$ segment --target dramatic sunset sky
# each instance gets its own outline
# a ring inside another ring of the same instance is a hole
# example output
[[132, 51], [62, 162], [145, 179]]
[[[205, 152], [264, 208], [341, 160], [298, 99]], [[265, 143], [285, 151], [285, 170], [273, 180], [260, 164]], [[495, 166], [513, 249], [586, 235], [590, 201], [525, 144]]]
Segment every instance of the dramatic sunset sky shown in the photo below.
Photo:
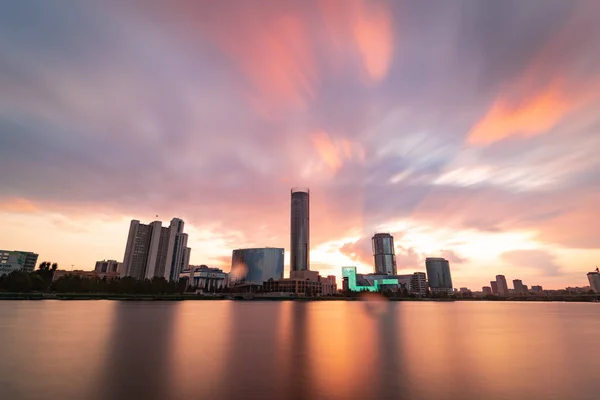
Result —
[[130, 220], [183, 219], [190, 237], [191, 263], [229, 268], [234, 247], [286, 247], [286, 276], [288, 272], [290, 187], [311, 188], [311, 269], [340, 276], [340, 266], [357, 265], [361, 273], [372, 271], [370, 238], [376, 231], [394, 234], [399, 273], [423, 270], [425, 256], [444, 256], [451, 262], [454, 285], [478, 290], [498, 273], [549, 288], [587, 285], [586, 275], [600, 260], [600, 2], [569, 0], [440, 1], [298, 0], [44, 1], [0, 1], [0, 249], [33, 251], [67, 269], [92, 269], [97, 259], [122, 259]]

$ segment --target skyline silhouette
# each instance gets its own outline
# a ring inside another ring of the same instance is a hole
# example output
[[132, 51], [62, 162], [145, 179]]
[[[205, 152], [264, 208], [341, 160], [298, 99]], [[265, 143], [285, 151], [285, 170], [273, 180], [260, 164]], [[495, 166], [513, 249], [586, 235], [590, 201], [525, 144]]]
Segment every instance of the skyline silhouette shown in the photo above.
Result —
[[448, 258], [457, 285], [478, 289], [498, 273], [548, 288], [586, 285], [585, 276], [600, 260], [595, 221], [600, 220], [600, 136], [599, 3], [590, 1], [448, 1], [434, 6], [423, 1], [332, 1], [188, 2], [87, 2], [74, 5], [24, 0], [0, 4], [0, 173], [0, 249], [33, 251], [65, 268], [92, 269], [98, 259], [122, 260], [129, 220], [179, 217], [186, 222], [192, 265], [204, 264], [229, 270], [233, 248], [285, 247], [285, 270], [289, 272], [289, 187], [311, 188], [310, 268], [340, 278], [340, 266], [356, 265], [360, 274], [372, 271], [371, 235], [379, 231], [393, 234], [398, 273], [423, 272], [425, 257]]

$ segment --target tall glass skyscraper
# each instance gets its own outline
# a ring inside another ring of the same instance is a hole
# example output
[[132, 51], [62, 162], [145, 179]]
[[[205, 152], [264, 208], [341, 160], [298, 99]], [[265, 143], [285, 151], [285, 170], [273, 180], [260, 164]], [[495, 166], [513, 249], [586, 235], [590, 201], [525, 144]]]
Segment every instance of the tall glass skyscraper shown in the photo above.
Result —
[[390, 233], [377, 233], [372, 238], [372, 245], [375, 268], [375, 273], [383, 275], [397, 275], [397, 271], [393, 237]]
[[290, 244], [290, 272], [309, 270], [310, 260], [310, 242], [309, 219], [309, 189], [305, 188], [293, 188], [291, 191], [291, 221]]
[[453, 289], [449, 265], [449, 262], [443, 258], [426, 258], [426, 268], [429, 288], [433, 292], [441, 292], [452, 293]]

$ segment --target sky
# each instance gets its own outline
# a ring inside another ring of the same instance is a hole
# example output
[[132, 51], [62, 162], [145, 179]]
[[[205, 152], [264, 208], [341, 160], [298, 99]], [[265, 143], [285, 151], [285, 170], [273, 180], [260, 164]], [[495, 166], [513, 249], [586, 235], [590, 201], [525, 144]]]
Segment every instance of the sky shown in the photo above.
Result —
[[600, 263], [600, 29], [600, 2], [593, 0], [468, 0], [460, 1], [278, 0], [66, 1], [0, 1], [0, 248], [38, 252], [42, 261], [58, 262], [61, 268], [92, 269], [96, 260], [122, 259], [130, 221], [184, 219], [192, 248], [191, 262], [230, 269], [233, 248], [273, 246], [286, 248], [286, 275], [289, 266], [290, 188], [299, 186], [311, 189], [311, 269], [340, 276], [342, 266], [356, 265], [361, 273], [373, 272], [370, 238], [377, 232], [393, 233], [399, 274], [424, 270], [425, 257], [445, 257], [450, 261], [454, 286], [479, 290], [498, 274], [551, 288], [587, 285], [586, 273]]

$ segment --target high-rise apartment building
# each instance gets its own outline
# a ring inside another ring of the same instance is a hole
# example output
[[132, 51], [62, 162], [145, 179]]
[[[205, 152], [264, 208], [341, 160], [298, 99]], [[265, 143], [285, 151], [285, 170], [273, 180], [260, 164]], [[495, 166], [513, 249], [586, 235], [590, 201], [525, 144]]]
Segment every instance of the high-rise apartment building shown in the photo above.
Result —
[[526, 293], [525, 285], [523, 285], [522, 280], [516, 279], [514, 280], [513, 281], [513, 286], [515, 293], [521, 295]]
[[496, 281], [491, 281], [490, 284], [492, 292], [492, 294], [498, 294], [498, 285]]
[[504, 275], [497, 275], [496, 278], [498, 294], [501, 295], [508, 295], [508, 288], [506, 279]]
[[374, 260], [374, 273], [384, 275], [397, 275], [397, 269], [395, 255], [393, 235], [387, 233], [376, 233], [372, 238], [372, 248]]
[[38, 258], [38, 254], [32, 252], [18, 251], [0, 250], [0, 275], [7, 274], [15, 270], [21, 270], [25, 272], [32, 272], [35, 268]]
[[485, 295], [491, 295], [492, 293], [492, 288], [489, 286], [486, 286], [482, 287], [482, 294]]
[[309, 205], [310, 197], [309, 189], [305, 188], [293, 188], [291, 191], [291, 221], [290, 244], [290, 272], [295, 271], [310, 270], [310, 242]]
[[154, 277], [162, 277], [168, 280], [178, 281], [181, 270], [186, 269], [189, 264], [189, 257], [191, 249], [187, 246], [187, 234], [183, 233], [183, 221], [174, 217], [169, 227], [163, 227], [161, 221], [154, 221], [148, 225], [142, 224], [137, 220], [132, 220], [130, 226], [121, 275], [133, 277], [137, 279], [150, 279]]
[[453, 286], [450, 271], [449, 262], [443, 258], [426, 258], [426, 268], [429, 287], [432, 293], [439, 292], [445, 292], [449, 294], [453, 292]]

